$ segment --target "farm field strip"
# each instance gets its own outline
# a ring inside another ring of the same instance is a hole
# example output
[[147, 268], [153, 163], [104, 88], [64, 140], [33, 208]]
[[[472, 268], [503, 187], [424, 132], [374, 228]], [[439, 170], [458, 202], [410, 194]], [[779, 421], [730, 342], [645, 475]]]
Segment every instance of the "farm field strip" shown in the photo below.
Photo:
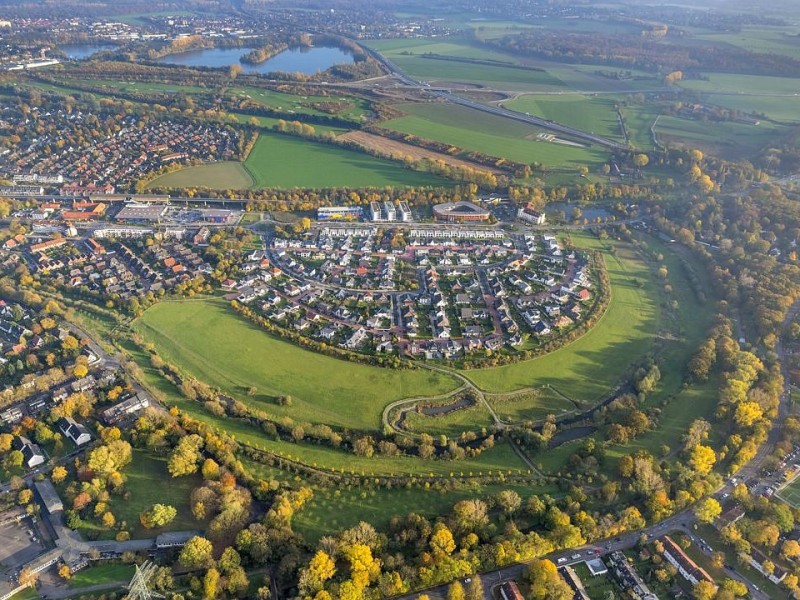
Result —
[[433, 161], [441, 161], [452, 167], [467, 168], [498, 173], [502, 172], [500, 170], [457, 158], [450, 155], [429, 150], [405, 143], [362, 131], [353, 131], [340, 136], [338, 138], [356, 143], [369, 150], [375, 151], [390, 155], [397, 160], [402, 160], [407, 157], [417, 160], [426, 159]]

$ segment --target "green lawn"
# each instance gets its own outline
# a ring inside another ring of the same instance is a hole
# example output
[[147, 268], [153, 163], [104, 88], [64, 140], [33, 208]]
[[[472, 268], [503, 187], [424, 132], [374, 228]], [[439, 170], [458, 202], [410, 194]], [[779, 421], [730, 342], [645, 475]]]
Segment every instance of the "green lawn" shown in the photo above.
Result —
[[[437, 373], [421, 370], [392, 370], [347, 362], [304, 349], [270, 336], [235, 313], [221, 300], [162, 302], [148, 309], [134, 327], [155, 344], [164, 359], [179, 366], [183, 371], [220, 388], [245, 401], [278, 416], [289, 416], [299, 420], [366, 429], [378, 428], [382, 409], [388, 403], [402, 398], [441, 394], [459, 386], [455, 380]], [[293, 396], [292, 407], [281, 407], [273, 402], [272, 397], [286, 394]], [[251, 385], [259, 390], [256, 396], [247, 396], [246, 391]]]
[[435, 103], [421, 104], [403, 104], [396, 106], [408, 115], [382, 123], [383, 127], [458, 146], [468, 151], [476, 151], [524, 163], [538, 162], [547, 166], [576, 169], [580, 166], [598, 165], [608, 159], [604, 149], [574, 147], [536, 139], [542, 129], [466, 107]]
[[405, 428], [412, 432], [424, 432], [434, 435], [444, 434], [452, 438], [458, 437], [461, 432], [478, 430], [483, 427], [490, 427], [493, 421], [487, 409], [481, 402], [469, 408], [455, 411], [446, 415], [434, 416], [428, 416], [412, 411], [407, 413], [405, 419]]
[[599, 135], [614, 139], [622, 140], [623, 136], [619, 126], [617, 114], [615, 108], [615, 100], [606, 96], [597, 96], [593, 97], [577, 94], [553, 95], [543, 95], [527, 94], [502, 104], [507, 108], [537, 116]]
[[74, 589], [96, 585], [123, 581], [128, 582], [133, 575], [135, 569], [132, 565], [118, 564], [100, 564], [98, 565], [89, 567], [74, 574], [69, 581], [69, 586]]
[[634, 146], [645, 151], [649, 151], [654, 149], [654, 144], [651, 129], [656, 119], [660, 113], [659, 107], [653, 104], [629, 104], [621, 109], [623, 117], [629, 136], [629, 142]]
[[427, 174], [405, 169], [397, 163], [372, 157], [355, 151], [306, 140], [273, 133], [262, 133], [245, 162], [245, 167], [252, 175], [258, 188], [280, 187], [289, 188], [295, 187], [310, 188], [386, 186], [406, 186], [447, 185], [446, 180]]
[[538, 388], [538, 389], [511, 395], [502, 394], [494, 395], [487, 395], [487, 399], [493, 407], [500, 418], [505, 421], [512, 422], [536, 421], [544, 418], [551, 414], [558, 415], [576, 409], [574, 404], [550, 388]]
[[[631, 365], [652, 349], [654, 335], [659, 325], [658, 291], [647, 266], [628, 244], [613, 243], [616, 253], [604, 252], [612, 289], [610, 304], [605, 314], [596, 326], [576, 341], [544, 356], [527, 361], [496, 368], [464, 372], [464, 374], [486, 391], [496, 392], [551, 385], [572, 399], [581, 403], [590, 404], [602, 398], [620, 381]], [[573, 236], [574, 243], [582, 247], [601, 248], [604, 244], [592, 237], [583, 234]]]
[[314, 498], [299, 511], [293, 521], [293, 528], [304, 536], [307, 541], [314, 543], [321, 537], [355, 525], [361, 521], [366, 521], [380, 531], [385, 530], [393, 516], [401, 516], [413, 512], [430, 518], [449, 513], [452, 505], [463, 499], [488, 498], [503, 490], [512, 489], [524, 499], [534, 494], [558, 494], [558, 489], [552, 485], [536, 486], [515, 484], [482, 486], [476, 483], [457, 490], [440, 491], [434, 489], [406, 488], [367, 490], [349, 488], [316, 490]]
[[[172, 478], [167, 471], [165, 457], [156, 456], [143, 451], [135, 450], [133, 456], [133, 461], [123, 472], [127, 476], [126, 489], [131, 492], [128, 500], [112, 497], [111, 509], [117, 518], [117, 523], [126, 520], [133, 539], [139, 538], [154, 537], [164, 531], [173, 531], [203, 529], [204, 523], [195, 520], [191, 514], [190, 497], [191, 490], [203, 483], [199, 475]], [[156, 503], [164, 503], [174, 506], [177, 510], [177, 518], [164, 528], [156, 529], [144, 529], [139, 522], [139, 515]]]
[[226, 161], [190, 167], [160, 176], [149, 183], [146, 188], [177, 188], [198, 187], [221, 190], [233, 189], [238, 190], [250, 188], [253, 184], [253, 178], [240, 162]]

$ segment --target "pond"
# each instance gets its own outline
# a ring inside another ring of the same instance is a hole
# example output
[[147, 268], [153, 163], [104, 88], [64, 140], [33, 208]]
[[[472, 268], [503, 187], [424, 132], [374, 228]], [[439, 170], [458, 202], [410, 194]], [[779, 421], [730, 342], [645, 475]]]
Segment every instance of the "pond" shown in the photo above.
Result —
[[573, 211], [576, 207], [580, 209], [582, 213], [582, 219], [587, 219], [591, 221], [598, 217], [602, 219], [609, 218], [612, 214], [607, 209], [601, 206], [596, 206], [590, 205], [580, 206], [576, 203], [564, 202], [559, 201], [548, 204], [545, 208], [545, 212], [549, 217], [559, 212], [563, 212], [567, 220], [571, 220]]
[[58, 49], [66, 55], [69, 59], [76, 60], [82, 60], [102, 51], [113, 50], [117, 47], [112, 44], [104, 44], [86, 43], [84, 44], [67, 44], [59, 45]]
[[317, 47], [301, 47], [288, 49], [259, 64], [252, 64], [240, 63], [239, 59], [253, 49], [251, 48], [210, 48], [194, 50], [169, 55], [162, 58], [157, 62], [193, 67], [227, 67], [234, 64], [241, 64], [244, 73], [252, 73], [265, 74], [278, 71], [312, 74], [325, 70], [337, 64], [348, 64], [353, 62], [353, 56], [348, 52], [336, 47], [315, 46]]

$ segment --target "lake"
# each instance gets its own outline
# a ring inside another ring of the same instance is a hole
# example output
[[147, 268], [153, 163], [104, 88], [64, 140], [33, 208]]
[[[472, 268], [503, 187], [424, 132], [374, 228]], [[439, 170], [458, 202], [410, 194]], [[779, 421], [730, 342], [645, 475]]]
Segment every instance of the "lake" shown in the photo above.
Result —
[[244, 73], [252, 73], [265, 74], [278, 71], [312, 74], [325, 70], [337, 64], [348, 64], [353, 62], [353, 56], [348, 52], [336, 47], [315, 46], [315, 47], [302, 47], [287, 49], [268, 60], [258, 64], [252, 64], [240, 63], [239, 59], [253, 49], [251, 48], [210, 48], [194, 50], [169, 55], [162, 58], [157, 62], [192, 67], [227, 67], [234, 64], [240, 64]]
[[88, 43], [86, 44], [69, 44], [59, 45], [58, 49], [64, 53], [69, 59], [75, 60], [79, 60], [87, 58], [101, 51], [112, 50], [116, 49], [116, 46], [112, 44], [96, 44]]

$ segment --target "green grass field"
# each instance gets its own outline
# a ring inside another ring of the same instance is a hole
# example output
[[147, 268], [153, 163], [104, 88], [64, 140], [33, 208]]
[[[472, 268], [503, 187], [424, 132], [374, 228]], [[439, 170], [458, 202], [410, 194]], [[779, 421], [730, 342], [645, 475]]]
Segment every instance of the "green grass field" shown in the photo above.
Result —
[[[402, 398], [441, 394], [459, 386], [455, 380], [434, 372], [419, 370], [392, 370], [351, 363], [322, 355], [272, 337], [236, 314], [222, 300], [163, 302], [151, 307], [135, 325], [136, 329], [155, 344], [163, 358], [177, 365], [185, 372], [218, 387], [247, 402], [278, 416], [290, 416], [299, 420], [366, 429], [378, 428], [382, 408], [388, 403]], [[274, 403], [271, 397], [290, 394], [294, 401], [292, 407], [281, 407]], [[246, 389], [255, 386], [259, 393], [253, 397], [246, 396]]]
[[262, 133], [245, 162], [245, 168], [252, 174], [257, 188], [280, 187], [324, 188], [333, 187], [404, 186], [447, 185], [447, 181], [429, 174], [405, 169], [397, 163], [372, 157], [355, 151], [273, 133]]
[[589, 166], [598, 165], [607, 159], [606, 151], [598, 148], [579, 148], [538, 140], [537, 136], [542, 130], [535, 127], [465, 107], [431, 103], [427, 104], [402, 104], [397, 107], [408, 115], [382, 123], [383, 127], [458, 146], [470, 151], [478, 151], [494, 156], [500, 156], [523, 163], [538, 162], [551, 167], [564, 167], [573, 169], [585, 165]]
[[620, 129], [613, 99], [608, 97], [592, 97], [576, 94], [568, 94], [555, 96], [547, 95], [522, 95], [511, 101], [503, 102], [504, 107], [537, 116], [609, 138], [622, 140], [622, 133]]
[[534, 494], [558, 495], [558, 489], [553, 486], [507, 485], [492, 485], [484, 486], [473, 484], [461, 489], [449, 491], [428, 490], [416, 488], [408, 488], [365, 490], [350, 488], [340, 490], [330, 489], [317, 490], [314, 497], [293, 519], [293, 528], [313, 543], [323, 536], [355, 525], [361, 521], [365, 521], [384, 531], [393, 516], [401, 516], [413, 512], [431, 518], [441, 514], [447, 514], [455, 503], [463, 499], [487, 498], [503, 490], [512, 489], [524, 499]]
[[652, 104], [631, 104], [620, 109], [629, 135], [629, 142], [634, 146], [645, 151], [649, 151], [655, 148], [651, 132], [652, 126], [660, 112], [659, 108]]
[[239, 162], [228, 161], [190, 167], [160, 176], [149, 183], [146, 188], [177, 188], [200, 187], [219, 190], [232, 189], [236, 190], [250, 188], [253, 184], [253, 179], [248, 171]]
[[791, 480], [787, 485], [780, 489], [777, 495], [786, 502], [796, 509], [800, 508], [800, 477]]
[[[660, 318], [657, 289], [647, 266], [627, 244], [614, 244], [616, 253], [604, 252], [612, 288], [612, 297], [606, 313], [596, 326], [576, 341], [544, 356], [528, 361], [495, 368], [463, 372], [482, 389], [493, 392], [511, 391], [528, 387], [553, 386], [570, 398], [584, 404], [590, 404], [600, 399], [619, 382], [632, 363], [652, 349], [654, 332], [658, 329]], [[602, 248], [603, 244], [594, 238], [582, 234], [573, 236], [573, 242], [580, 247]]]
[[[172, 478], [167, 471], [165, 458], [136, 450], [133, 455], [133, 461], [124, 472], [127, 477], [126, 490], [130, 491], [130, 497], [126, 500], [111, 500], [111, 509], [119, 521], [126, 520], [133, 538], [154, 537], [164, 531], [173, 531], [202, 529], [204, 524], [195, 520], [191, 514], [190, 495], [192, 489], [202, 484], [202, 480], [199, 475]], [[139, 522], [139, 515], [156, 503], [164, 503], [174, 506], [177, 510], [177, 516], [167, 527], [160, 529], [144, 529]], [[161, 485], [153, 485], [153, 482], [161, 482]]]
[[102, 584], [117, 582], [129, 582], [134, 572], [134, 567], [130, 565], [120, 564], [102, 564], [89, 567], [74, 574], [69, 581], [70, 588], [79, 588]]
[[721, 73], [709, 73], [706, 80], [688, 79], [680, 82], [680, 87], [694, 91], [711, 92], [731, 92], [736, 94], [751, 93], [756, 95], [781, 94], [792, 94], [800, 92], [800, 84], [797, 79], [780, 77]]
[[575, 409], [575, 405], [553, 390], [548, 388], [540, 388], [532, 392], [525, 392], [514, 395], [487, 395], [487, 399], [501, 419], [508, 422], [519, 422], [540, 420], [551, 414], [558, 415]]
[[478, 430], [483, 427], [490, 427], [493, 422], [491, 416], [485, 406], [480, 403], [469, 408], [438, 416], [428, 416], [412, 411], [407, 413], [405, 419], [405, 427], [408, 431], [420, 433], [424, 432], [433, 435], [443, 434], [452, 437], [457, 437], [461, 432]]
[[[334, 116], [338, 118], [359, 121], [369, 113], [368, 103], [362, 99], [353, 97], [331, 96], [304, 96], [280, 92], [272, 90], [248, 87], [228, 89], [228, 94], [238, 98], [247, 98], [266, 107], [277, 110], [319, 116]], [[341, 102], [349, 104], [349, 108], [335, 115], [331, 115], [314, 108], [311, 104], [320, 102]]]
[[655, 129], [662, 143], [673, 144], [693, 148], [698, 147], [714, 154], [731, 159], [740, 159], [750, 157], [767, 144], [773, 143], [784, 133], [785, 129], [770, 123], [763, 123], [756, 125], [732, 122], [705, 122], [670, 116], [661, 116]]
[[[371, 40], [369, 45], [380, 52], [400, 68], [412, 77], [429, 82], [445, 81], [458, 82], [504, 90], [550, 91], [564, 89], [564, 83], [547, 71], [524, 68], [513, 68], [522, 65], [523, 61], [509, 54], [486, 47], [481, 47], [467, 40], [455, 39], [441, 40], [431, 39]], [[484, 61], [491, 61], [496, 64], [470, 63], [469, 59]], [[451, 58], [456, 60], [442, 60], [436, 56]]]

